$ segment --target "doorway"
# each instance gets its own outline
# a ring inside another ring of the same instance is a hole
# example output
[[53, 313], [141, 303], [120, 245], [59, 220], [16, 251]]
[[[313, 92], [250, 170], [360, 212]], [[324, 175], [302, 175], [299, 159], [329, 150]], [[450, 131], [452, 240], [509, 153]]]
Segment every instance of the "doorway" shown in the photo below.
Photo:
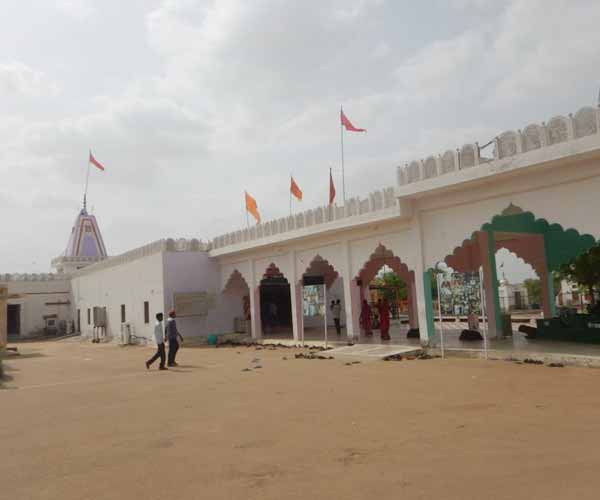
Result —
[[7, 309], [7, 334], [13, 336], [19, 336], [21, 333], [21, 326], [20, 322], [21, 310], [21, 304], [8, 304]]

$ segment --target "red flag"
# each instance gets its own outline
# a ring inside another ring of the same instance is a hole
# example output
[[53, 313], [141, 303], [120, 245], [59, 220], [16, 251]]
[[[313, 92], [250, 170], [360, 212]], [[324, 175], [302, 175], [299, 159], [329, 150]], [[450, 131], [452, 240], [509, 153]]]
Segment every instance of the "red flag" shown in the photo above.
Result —
[[340, 110], [341, 123], [345, 128], [347, 131], [358, 132], [366, 132], [366, 129], [360, 128], [356, 128], [349, 120], [346, 116], [343, 111], [343, 109]]
[[255, 219], [258, 225], [261, 221], [260, 214], [259, 214], [256, 200], [250, 195], [246, 192], [245, 193], [245, 197], [246, 209]]
[[291, 183], [290, 190], [291, 194], [295, 196], [296, 197], [298, 201], [302, 201], [302, 197], [303, 195], [301, 190], [297, 184], [296, 183], [293, 177], [291, 177]]
[[329, 196], [329, 205], [332, 205], [334, 201], [336, 194], [335, 186], [334, 186], [331, 169], [330, 170], [330, 177]]
[[92, 154], [91, 150], [90, 149], [89, 156], [89, 163], [93, 164], [95, 166], [102, 171], [106, 170], [105, 169], [105, 168], [101, 163], [96, 160]]

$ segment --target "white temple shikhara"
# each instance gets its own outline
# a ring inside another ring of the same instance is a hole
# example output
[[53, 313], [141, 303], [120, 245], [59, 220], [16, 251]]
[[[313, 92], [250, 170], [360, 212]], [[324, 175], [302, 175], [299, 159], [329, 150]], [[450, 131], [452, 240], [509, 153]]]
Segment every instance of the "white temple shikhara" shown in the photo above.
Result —
[[[588, 106], [573, 115], [553, 118], [546, 123], [528, 125], [521, 130], [504, 132], [494, 139], [494, 157], [484, 158], [477, 142], [398, 167], [397, 185], [371, 194], [365, 199], [350, 198], [343, 207], [323, 207], [227, 233], [206, 244], [198, 240], [161, 240], [112, 258], [108, 256], [95, 218], [82, 209], [75, 223], [65, 254], [53, 260], [58, 274], [38, 276], [0, 275], [0, 299], [8, 302], [9, 324], [15, 305], [20, 305], [21, 335], [45, 324], [43, 318], [69, 322], [84, 335], [92, 335], [97, 310], [105, 311], [104, 335], [116, 338], [126, 329], [128, 334], [151, 339], [153, 314], [175, 307], [181, 319], [181, 329], [191, 336], [233, 332], [249, 318], [249, 334], [256, 340], [272, 334], [300, 341], [317, 321], [305, 310], [303, 291], [305, 283], [324, 283], [328, 298], [342, 300], [345, 336], [354, 342], [361, 342], [359, 318], [361, 300], [367, 296], [369, 282], [384, 264], [392, 269], [408, 284], [410, 326], [425, 346], [436, 336], [430, 275], [441, 262], [459, 271], [483, 271], [483, 282], [491, 336], [499, 335], [502, 328], [495, 257], [497, 249], [506, 248], [533, 266], [542, 282], [544, 315], [554, 315], [551, 271], [595, 245], [600, 235], [600, 111]], [[53, 283], [44, 306], [29, 306], [28, 289]]]

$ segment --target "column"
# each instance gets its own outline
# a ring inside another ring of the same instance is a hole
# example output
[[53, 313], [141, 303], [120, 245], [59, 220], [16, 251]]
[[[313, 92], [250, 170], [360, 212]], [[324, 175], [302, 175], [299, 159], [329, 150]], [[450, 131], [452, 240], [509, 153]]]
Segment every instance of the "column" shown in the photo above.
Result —
[[557, 316], [556, 307], [556, 293], [554, 287], [554, 277], [552, 272], [548, 266], [548, 251], [546, 237], [544, 233], [544, 253], [543, 266], [546, 283], [544, 287], [544, 279], [540, 277], [542, 281], [542, 298], [544, 305], [544, 317], [549, 318]]
[[292, 321], [293, 337], [294, 341], [300, 341], [302, 337], [303, 320], [302, 297], [302, 285], [297, 276], [296, 263], [296, 253], [292, 250], [290, 253], [290, 289], [291, 309]]
[[488, 319], [488, 337], [499, 337], [502, 333], [502, 323], [500, 303], [499, 299], [495, 252], [495, 245], [494, 236], [492, 231], [478, 231], [477, 237], [482, 262], [485, 297], [485, 303], [486, 315]]
[[418, 314], [417, 295], [415, 277], [414, 272], [409, 273], [409, 278], [407, 282], [409, 315], [409, 321], [410, 329], [419, 329]]
[[6, 287], [0, 287], [0, 352], [6, 347], [7, 343], [7, 303], [8, 291]]
[[249, 289], [250, 304], [251, 326], [251, 335], [253, 340], [260, 340], [262, 337], [261, 312], [260, 299], [260, 283], [257, 284], [255, 273], [255, 266], [252, 260], [250, 262], [250, 278]]
[[419, 327], [420, 342], [424, 346], [428, 345], [431, 337], [435, 336], [435, 330], [433, 308], [431, 282], [431, 271], [427, 269], [424, 264], [424, 245], [420, 212], [416, 212], [413, 226], [415, 234], [415, 242], [417, 258], [415, 272], [415, 294], [417, 309], [417, 319]]
[[347, 240], [342, 243], [343, 267], [342, 273], [344, 296], [344, 304], [346, 320], [346, 332], [349, 341], [354, 342], [360, 338], [360, 328], [359, 324], [361, 297], [361, 288], [351, 274], [351, 259], [349, 243]]

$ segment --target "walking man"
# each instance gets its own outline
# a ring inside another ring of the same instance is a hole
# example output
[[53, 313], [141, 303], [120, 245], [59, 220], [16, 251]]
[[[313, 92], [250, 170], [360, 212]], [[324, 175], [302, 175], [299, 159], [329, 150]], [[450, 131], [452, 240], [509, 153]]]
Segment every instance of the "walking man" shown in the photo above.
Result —
[[171, 310], [169, 313], [169, 319], [168, 317], [165, 331], [168, 343], [169, 343], [168, 360], [168, 367], [178, 366], [175, 360], [177, 352], [180, 346], [179, 341], [180, 339], [183, 343], [183, 338], [179, 332], [178, 332], [175, 318], [176, 314], [175, 310]]
[[156, 321], [154, 329], [154, 338], [157, 345], [157, 351], [152, 358], [146, 361], [146, 368], [149, 369], [152, 364], [158, 359], [160, 358], [159, 370], [166, 370], [165, 363], [166, 359], [165, 348], [165, 341], [163, 327], [163, 314], [159, 312], [156, 316]]
[[341, 320], [340, 322], [341, 314], [341, 304], [339, 298], [334, 304], [333, 300], [332, 303], [331, 308], [335, 326], [337, 335], [341, 335]]

